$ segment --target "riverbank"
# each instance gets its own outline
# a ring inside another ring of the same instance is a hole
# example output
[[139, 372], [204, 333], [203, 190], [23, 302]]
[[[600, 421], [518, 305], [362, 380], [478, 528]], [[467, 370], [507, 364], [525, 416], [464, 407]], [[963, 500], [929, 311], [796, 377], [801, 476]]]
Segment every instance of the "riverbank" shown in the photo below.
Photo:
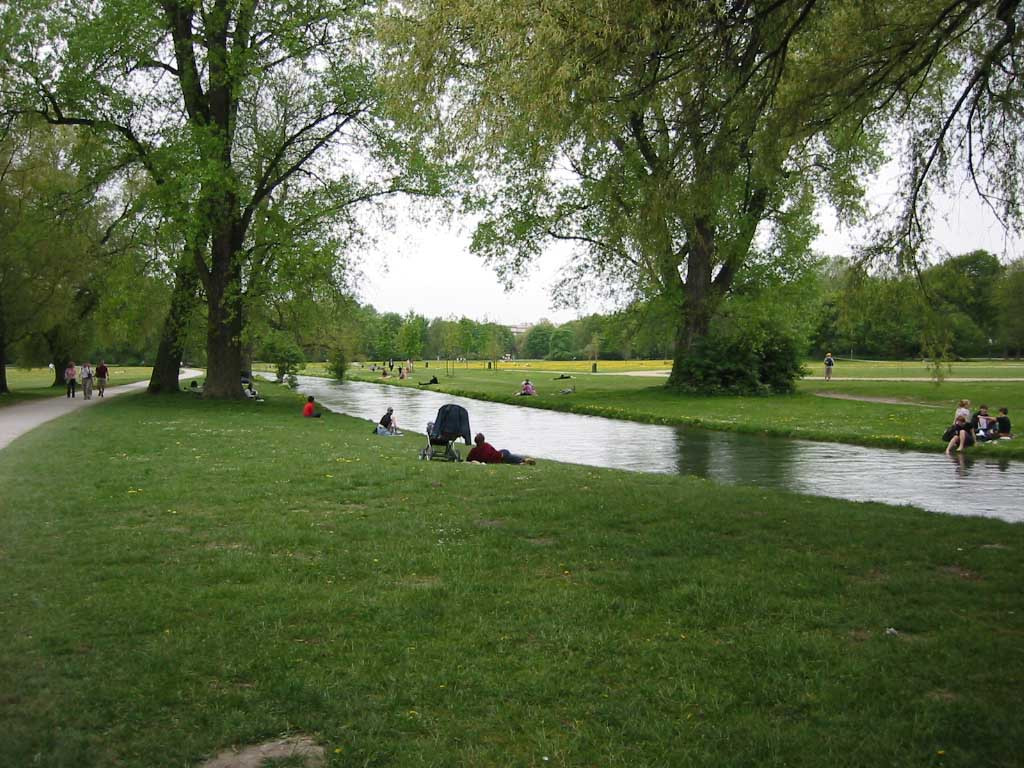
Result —
[[[0, 717], [7, 763], [135, 768], [192, 764], [225, 748], [306, 732], [326, 748], [328, 765], [860, 765], [873, 754], [895, 764], [1013, 765], [1024, 737], [1020, 718], [1024, 625], [1019, 586], [1024, 576], [1024, 526], [728, 486], [683, 477], [642, 475], [543, 462], [534, 468], [417, 462], [422, 437], [376, 438], [366, 422], [328, 413], [321, 420], [301, 419], [299, 396], [268, 384], [261, 404], [127, 396], [40, 427], [0, 453], [0, 522], [6, 532], [0, 558], [5, 633], [0, 634]], [[102, 442], [64, 439], [67, 432], [102, 436]]]
[[[385, 379], [366, 370], [353, 369], [352, 379], [413, 388], [436, 373], [440, 383], [431, 388], [451, 394], [520, 406], [607, 417], [645, 423], [675, 425], [871, 446], [901, 448], [940, 453], [946, 448], [940, 436], [952, 421], [956, 400], [967, 397], [975, 404], [988, 403], [992, 411], [1004, 405], [1010, 408], [1011, 419], [1024, 420], [1024, 409], [1018, 418], [1016, 408], [1024, 406], [1024, 385], [1013, 381], [994, 380], [938, 384], [928, 381], [802, 381], [793, 395], [754, 397], [676, 395], [648, 379], [619, 375], [571, 374], [572, 379], [556, 379], [552, 374], [532, 375], [539, 393], [536, 397], [515, 397], [523, 377], [522, 371], [457, 370], [453, 376], [431, 369], [417, 369], [409, 380]], [[972, 451], [1018, 460], [1024, 459], [1024, 438], [976, 446]], [[815, 396], [822, 391], [868, 399], [834, 399]], [[570, 394], [559, 394], [566, 388], [575, 388]]]

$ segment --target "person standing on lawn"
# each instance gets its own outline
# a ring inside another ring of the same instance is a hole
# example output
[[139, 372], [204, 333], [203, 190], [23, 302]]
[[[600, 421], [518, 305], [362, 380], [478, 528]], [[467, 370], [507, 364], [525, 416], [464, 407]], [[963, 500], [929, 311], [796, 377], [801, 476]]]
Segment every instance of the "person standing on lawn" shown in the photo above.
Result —
[[825, 355], [824, 364], [824, 375], [825, 381], [830, 381], [832, 377], [832, 374], [835, 363], [835, 361], [830, 351]]

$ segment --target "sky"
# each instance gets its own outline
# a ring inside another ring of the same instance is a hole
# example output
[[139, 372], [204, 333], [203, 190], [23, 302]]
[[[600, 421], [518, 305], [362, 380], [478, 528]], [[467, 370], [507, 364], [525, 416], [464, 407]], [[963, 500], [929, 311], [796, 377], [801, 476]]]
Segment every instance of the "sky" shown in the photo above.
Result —
[[[358, 284], [360, 301], [373, 305], [378, 311], [405, 314], [411, 310], [428, 318], [456, 316], [511, 325], [533, 323], [543, 318], [559, 324], [591, 312], [611, 311], [613, 307], [594, 302], [578, 310], [553, 307], [549, 297], [550, 289], [569, 253], [568, 247], [552, 248], [511, 291], [505, 291], [492, 268], [469, 252], [472, 223], [467, 219], [435, 217], [426, 223], [407, 208], [408, 203], [397, 202], [392, 205], [393, 228], [378, 233], [375, 243], [362, 254], [363, 277]], [[938, 248], [954, 255], [985, 247], [1006, 262], [1024, 256], [1024, 241], [1009, 236], [966, 184], [956, 195], [937, 197], [933, 237]], [[832, 255], [849, 255], [857, 244], [864, 241], [864, 231], [842, 230], [829, 210], [819, 212], [822, 234], [815, 243], [815, 250]], [[880, 211], [892, 202], [893, 179], [879, 178], [871, 186], [867, 201], [873, 210]]]

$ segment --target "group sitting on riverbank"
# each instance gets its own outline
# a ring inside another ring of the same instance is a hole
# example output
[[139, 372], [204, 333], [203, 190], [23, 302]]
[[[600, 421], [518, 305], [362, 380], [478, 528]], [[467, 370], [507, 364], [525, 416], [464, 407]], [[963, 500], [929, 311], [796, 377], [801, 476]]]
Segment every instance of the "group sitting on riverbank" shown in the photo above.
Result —
[[969, 400], [964, 399], [959, 401], [954, 418], [954, 422], [943, 435], [943, 439], [947, 441], [946, 454], [950, 453], [954, 447], [960, 452], [977, 442], [987, 442], [1012, 438], [1012, 427], [1008, 414], [1008, 407], [999, 407], [998, 416], [994, 417], [989, 414], [987, 405], [980, 405], [978, 411], [972, 415]]

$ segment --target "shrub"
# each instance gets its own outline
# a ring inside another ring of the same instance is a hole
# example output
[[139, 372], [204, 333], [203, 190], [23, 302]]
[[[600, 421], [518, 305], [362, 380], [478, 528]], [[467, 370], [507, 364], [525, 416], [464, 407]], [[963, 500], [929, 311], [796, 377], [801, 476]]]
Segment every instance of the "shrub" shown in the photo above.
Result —
[[340, 348], [334, 348], [331, 352], [328, 358], [328, 370], [333, 377], [339, 381], [344, 380], [348, 366], [348, 357], [346, 352]]

